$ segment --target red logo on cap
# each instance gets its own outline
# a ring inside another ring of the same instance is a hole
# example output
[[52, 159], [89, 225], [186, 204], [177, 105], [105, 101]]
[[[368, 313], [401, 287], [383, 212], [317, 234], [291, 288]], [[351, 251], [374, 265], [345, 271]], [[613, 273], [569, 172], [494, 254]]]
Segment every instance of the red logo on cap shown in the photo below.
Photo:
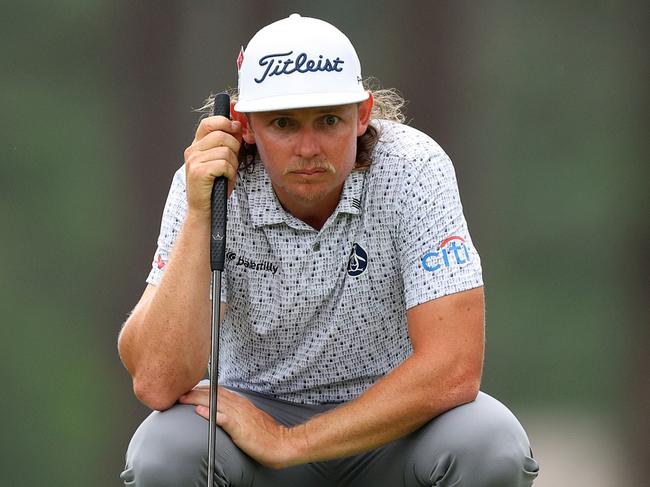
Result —
[[244, 54], [243, 45], [240, 49], [240, 51], [236, 61], [237, 67], [238, 72], [239, 72], [243, 63], [244, 59]]

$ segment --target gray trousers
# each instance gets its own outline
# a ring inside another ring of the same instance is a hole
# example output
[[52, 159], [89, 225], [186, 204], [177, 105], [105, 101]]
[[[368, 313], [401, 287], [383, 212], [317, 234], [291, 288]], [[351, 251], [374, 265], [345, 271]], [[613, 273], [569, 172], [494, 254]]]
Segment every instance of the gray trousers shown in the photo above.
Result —
[[[475, 401], [455, 408], [435, 418], [413, 433], [367, 453], [337, 460], [313, 463], [277, 470], [263, 467], [238, 449], [222, 430], [218, 430], [217, 447], [216, 486], [274, 487], [401, 487], [431, 486], [444, 487], [516, 487], [531, 486], [540, 469], [532, 456], [527, 436], [517, 419], [504, 405], [487, 394], [480, 393]], [[206, 486], [208, 422], [196, 414], [193, 406], [178, 404], [163, 412], [154, 412], [139, 426], [127, 450], [125, 470], [120, 474], [125, 486], [148, 487], [177, 487]], [[255, 393], [238, 391], [285, 426], [303, 423], [312, 416], [333, 409], [335, 405], [302, 405], [274, 399]]]

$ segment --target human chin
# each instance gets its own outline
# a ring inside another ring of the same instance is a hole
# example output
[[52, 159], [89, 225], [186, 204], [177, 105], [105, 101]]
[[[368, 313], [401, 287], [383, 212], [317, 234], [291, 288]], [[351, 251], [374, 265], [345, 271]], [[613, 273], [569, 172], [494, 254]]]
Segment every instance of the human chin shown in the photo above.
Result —
[[291, 184], [285, 187], [285, 191], [298, 199], [308, 202], [318, 201], [324, 199], [333, 190], [329, 186], [321, 184], [315, 184], [311, 182], [306, 182], [304, 183]]

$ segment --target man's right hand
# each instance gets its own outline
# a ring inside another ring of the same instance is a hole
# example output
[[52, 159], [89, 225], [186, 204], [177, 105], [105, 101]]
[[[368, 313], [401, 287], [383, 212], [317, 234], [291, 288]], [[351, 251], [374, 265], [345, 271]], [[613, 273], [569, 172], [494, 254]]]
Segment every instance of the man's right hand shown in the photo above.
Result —
[[238, 154], [242, 139], [242, 127], [240, 122], [230, 120], [221, 116], [210, 116], [201, 120], [192, 143], [184, 152], [188, 211], [197, 215], [209, 217], [211, 209], [211, 195], [214, 179], [224, 175], [228, 180], [228, 196], [233, 191], [238, 165]]

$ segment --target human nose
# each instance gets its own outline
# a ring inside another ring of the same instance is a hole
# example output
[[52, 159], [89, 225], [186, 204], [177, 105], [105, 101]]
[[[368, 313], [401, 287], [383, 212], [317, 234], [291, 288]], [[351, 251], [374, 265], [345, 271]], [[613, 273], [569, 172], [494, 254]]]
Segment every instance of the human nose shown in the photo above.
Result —
[[320, 146], [317, 135], [313, 129], [304, 127], [299, 133], [295, 149], [297, 156], [306, 159], [312, 158], [320, 154]]

